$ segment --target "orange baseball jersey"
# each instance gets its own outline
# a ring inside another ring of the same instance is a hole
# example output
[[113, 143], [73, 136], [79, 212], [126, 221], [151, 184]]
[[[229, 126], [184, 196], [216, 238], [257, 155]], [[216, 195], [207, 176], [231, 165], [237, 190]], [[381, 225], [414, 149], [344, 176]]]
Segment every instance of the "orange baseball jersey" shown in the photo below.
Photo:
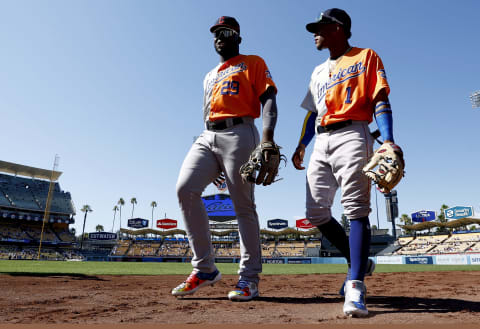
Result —
[[255, 118], [260, 117], [260, 102], [259, 97], [271, 86], [276, 87], [267, 66], [261, 57], [253, 55], [238, 55], [220, 64], [207, 74], [204, 81], [204, 121], [215, 121], [228, 118], [249, 116]]
[[307, 94], [301, 106], [310, 111], [318, 113], [317, 122], [323, 126], [337, 122], [349, 120], [372, 122], [374, 106], [372, 101], [383, 88], [388, 95], [390, 91], [383, 64], [379, 56], [371, 49], [354, 47], [336, 61], [328, 60], [315, 68]]

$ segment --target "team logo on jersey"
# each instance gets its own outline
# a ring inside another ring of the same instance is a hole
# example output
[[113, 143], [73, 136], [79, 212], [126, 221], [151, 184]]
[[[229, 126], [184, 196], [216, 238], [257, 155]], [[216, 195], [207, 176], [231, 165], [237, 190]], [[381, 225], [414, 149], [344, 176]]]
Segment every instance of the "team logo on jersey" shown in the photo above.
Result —
[[233, 65], [217, 73], [217, 77], [215, 81], [215, 83], [217, 83], [234, 74], [248, 70], [247, 69], [247, 65], [243, 62], [236, 65]]
[[362, 74], [366, 71], [366, 67], [362, 62], [358, 62], [344, 69], [343, 68], [339, 68], [338, 73], [332, 75], [330, 79], [330, 84], [328, 87], [328, 89], [338, 84], [353, 78], [357, 77]]

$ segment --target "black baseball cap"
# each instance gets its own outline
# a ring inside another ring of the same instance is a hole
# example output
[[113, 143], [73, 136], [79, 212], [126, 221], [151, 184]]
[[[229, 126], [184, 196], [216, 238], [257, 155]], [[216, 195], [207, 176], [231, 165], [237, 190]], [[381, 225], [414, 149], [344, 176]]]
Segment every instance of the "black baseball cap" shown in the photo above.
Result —
[[349, 36], [351, 28], [351, 18], [344, 10], [336, 8], [332, 8], [325, 11], [320, 14], [315, 22], [310, 23], [306, 25], [306, 29], [310, 32], [313, 33], [317, 32], [319, 24], [327, 24], [336, 23], [342, 25], [346, 35]]
[[240, 34], [240, 28], [239, 24], [235, 18], [228, 16], [221, 16], [215, 21], [214, 25], [210, 28], [210, 32], [212, 32], [212, 33], [217, 29], [221, 27], [231, 29], [235, 31], [239, 34]]

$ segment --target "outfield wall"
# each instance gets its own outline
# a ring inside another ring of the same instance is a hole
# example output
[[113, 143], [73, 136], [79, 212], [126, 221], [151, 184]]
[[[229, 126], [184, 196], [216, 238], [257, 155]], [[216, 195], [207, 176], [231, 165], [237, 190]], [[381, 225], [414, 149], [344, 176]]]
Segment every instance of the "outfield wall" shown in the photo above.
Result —
[[[447, 265], [480, 265], [480, 254], [443, 254], [441, 255], [392, 256], [381, 256], [369, 257], [378, 264], [424, 264]], [[262, 262], [266, 264], [346, 264], [346, 260], [342, 257], [278, 257], [276, 258], [263, 258]], [[190, 262], [192, 258], [182, 257], [136, 257], [110, 256], [105, 261], [136, 262]], [[216, 263], [239, 263], [240, 258], [216, 258]], [[97, 259], [87, 259], [88, 260], [99, 260]]]

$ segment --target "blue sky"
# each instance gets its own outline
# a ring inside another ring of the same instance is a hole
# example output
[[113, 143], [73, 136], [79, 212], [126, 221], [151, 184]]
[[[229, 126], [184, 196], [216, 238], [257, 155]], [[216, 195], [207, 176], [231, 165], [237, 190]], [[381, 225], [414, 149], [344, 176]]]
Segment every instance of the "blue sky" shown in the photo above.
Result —
[[[390, 98], [394, 114], [394, 133], [396, 141], [405, 151], [406, 175], [398, 187], [399, 212], [409, 214], [418, 210], [438, 210], [442, 204], [473, 206], [478, 215], [480, 209], [478, 165], [479, 161], [478, 138], [480, 110], [471, 108], [469, 93], [480, 89], [478, 57], [480, 50], [478, 39], [480, 2], [472, 0], [453, 3], [449, 1], [297, 1], [277, 0], [229, 2], [184, 0], [178, 1], [0, 1], [0, 97], [2, 146], [0, 150], [0, 160], [51, 169], [56, 154], [60, 155], [61, 187], [71, 193], [78, 213], [74, 227], [80, 230], [83, 217], [81, 206], [88, 203], [94, 211], [88, 215], [86, 231], [93, 231], [98, 223], [111, 230], [114, 205], [121, 196], [127, 201], [122, 214], [122, 225], [131, 214], [130, 198], [137, 197], [134, 217], [151, 218], [151, 201], [156, 201], [155, 218], [169, 217], [179, 220], [179, 227], [184, 228], [176, 197], [175, 185], [180, 166], [193, 140], [202, 130], [202, 84], [204, 75], [218, 63], [209, 28], [218, 16], [235, 16], [241, 24], [241, 53], [259, 55], [264, 58], [278, 87], [279, 118], [275, 138], [289, 159], [296, 146], [305, 112], [299, 106], [305, 94], [312, 69], [327, 58], [328, 53], [315, 50], [312, 35], [305, 30], [305, 24], [313, 21], [320, 11], [333, 7], [344, 8], [352, 18], [352, 46], [373, 48], [383, 60], [391, 88]], [[290, 163], [279, 172], [283, 180], [269, 187], [258, 187], [256, 195], [258, 212], [262, 228], [271, 217], [288, 219], [290, 225], [304, 216], [305, 190], [305, 172], [296, 171]], [[392, 227], [386, 220], [383, 196], [378, 192], [378, 214], [381, 228]], [[377, 210], [373, 191], [371, 222], [377, 224]], [[335, 217], [340, 218], [342, 210], [338, 195], [333, 210]], [[206, 191], [209, 195], [216, 191], [212, 184]], [[313, 142], [306, 151], [308, 161]]]

